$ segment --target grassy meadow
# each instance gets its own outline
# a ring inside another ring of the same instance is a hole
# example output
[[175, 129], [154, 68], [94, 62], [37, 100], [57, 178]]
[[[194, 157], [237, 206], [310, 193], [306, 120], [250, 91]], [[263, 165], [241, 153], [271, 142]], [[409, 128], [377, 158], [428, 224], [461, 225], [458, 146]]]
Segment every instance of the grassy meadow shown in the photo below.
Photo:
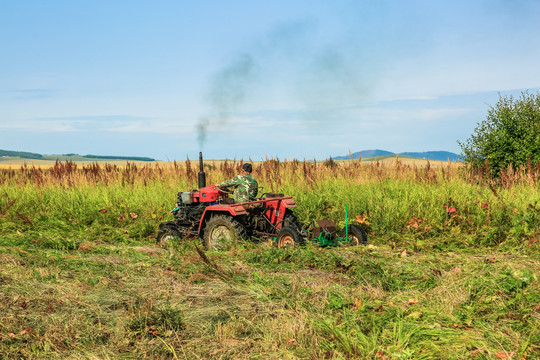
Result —
[[[418, 165], [403, 161], [365, 162], [360, 160], [323, 162], [270, 159], [255, 163], [253, 175], [265, 190], [293, 195], [298, 205], [296, 215], [305, 222], [328, 217], [343, 227], [347, 205], [350, 222], [362, 224], [369, 232], [369, 246], [322, 248], [311, 245], [290, 249], [276, 249], [270, 241], [244, 242], [228, 252], [203, 252], [199, 240], [181, 240], [166, 247], [155, 247], [155, 233], [160, 222], [170, 220], [177, 192], [197, 188], [198, 164], [190, 162], [135, 164], [57, 162], [47, 167], [26, 164], [0, 167], [0, 359], [131, 359], [148, 358], [201, 359], [540, 359], [540, 165], [505, 169], [498, 180], [488, 178], [488, 169], [470, 170], [448, 163]], [[232, 177], [240, 171], [242, 161], [206, 161], [207, 184]]]

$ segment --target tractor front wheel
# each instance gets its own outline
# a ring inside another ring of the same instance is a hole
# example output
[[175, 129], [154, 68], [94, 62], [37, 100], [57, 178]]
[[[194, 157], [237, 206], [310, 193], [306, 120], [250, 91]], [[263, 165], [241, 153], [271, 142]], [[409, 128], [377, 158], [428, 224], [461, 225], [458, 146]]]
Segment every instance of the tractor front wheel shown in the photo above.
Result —
[[167, 222], [160, 224], [159, 229], [156, 240], [157, 245], [163, 246], [167, 244], [172, 243], [175, 238], [181, 238], [182, 236], [175, 223], [173, 222]]
[[203, 236], [203, 245], [208, 250], [212, 250], [223, 251], [228, 250], [239, 240], [243, 240], [247, 239], [247, 235], [245, 227], [239, 222], [229, 216], [221, 215], [214, 215], [207, 221]]
[[303, 237], [301, 235], [296, 226], [284, 226], [279, 232], [276, 238], [277, 245], [279, 248], [288, 247], [293, 247], [296, 245], [303, 245], [304, 241]]
[[[363, 245], [367, 244], [367, 235], [363, 228], [357, 225], [353, 224], [351, 224], [350, 226], [349, 224], [348, 238], [346, 241], [348, 240], [349, 245], [354, 246], [359, 245]], [[340, 236], [344, 237], [346, 236], [345, 231], [345, 227], [341, 232]]]

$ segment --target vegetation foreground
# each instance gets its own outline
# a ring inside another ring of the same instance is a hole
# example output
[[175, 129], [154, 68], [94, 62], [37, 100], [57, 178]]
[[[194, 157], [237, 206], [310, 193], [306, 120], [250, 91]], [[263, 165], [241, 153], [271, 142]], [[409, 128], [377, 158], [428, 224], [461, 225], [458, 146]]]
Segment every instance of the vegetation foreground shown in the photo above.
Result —
[[[189, 162], [167, 166], [110, 165], [59, 163], [47, 170], [25, 166], [19, 169], [0, 169], [0, 296], [2, 303], [0, 327], [0, 355], [5, 358], [149, 358], [214, 359], [540, 359], [540, 245], [540, 165], [503, 169], [499, 180], [488, 179], [486, 168], [474, 172], [452, 167], [416, 168], [397, 162], [390, 166], [356, 161], [341, 164], [270, 160], [254, 166], [254, 175], [266, 191], [279, 191], [296, 197], [298, 217], [306, 222], [326, 217], [344, 225], [346, 204], [351, 221], [359, 223], [370, 232], [369, 246], [322, 248], [314, 246], [279, 250], [268, 241], [242, 243], [229, 252], [203, 252], [198, 240], [182, 240], [163, 248], [154, 245], [157, 226], [171, 216], [177, 192], [196, 188], [196, 171]], [[242, 162], [206, 163], [208, 184], [235, 176]]]

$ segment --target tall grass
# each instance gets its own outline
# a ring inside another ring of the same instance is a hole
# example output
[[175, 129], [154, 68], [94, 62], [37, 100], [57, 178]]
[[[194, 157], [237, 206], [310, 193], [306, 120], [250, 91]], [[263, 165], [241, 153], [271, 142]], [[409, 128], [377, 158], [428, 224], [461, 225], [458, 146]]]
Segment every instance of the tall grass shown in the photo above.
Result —
[[[338, 163], [333, 161], [324, 162], [268, 159], [255, 164], [253, 174], [263, 188], [262, 192], [281, 192], [294, 197], [298, 205], [298, 217], [307, 223], [318, 218], [328, 218], [344, 226], [346, 205], [352, 221], [357, 219], [381, 242], [412, 242], [416, 244], [441, 237], [457, 246], [505, 244], [511, 246], [526, 245], [538, 238], [540, 223], [540, 167], [529, 165], [520, 169], [505, 169], [500, 179], [485, 178], [486, 169], [471, 170], [460, 168], [451, 163], [438, 167], [405, 165], [397, 160], [390, 165], [377, 162], [363, 163], [359, 160]], [[104, 232], [104, 241], [127, 241], [130, 237], [143, 238], [152, 236], [158, 223], [167, 219], [178, 192], [197, 188], [197, 169], [188, 158], [184, 163], [174, 162], [167, 166], [157, 164], [141, 166], [129, 163], [124, 166], [95, 164], [80, 166], [72, 162], [58, 162], [52, 168], [44, 169], [24, 165], [19, 169], [0, 169], [0, 226], [3, 231], [38, 232], [44, 228], [78, 233], [83, 239], [88, 230]], [[208, 183], [216, 183], [240, 172], [243, 161], [205, 162]]]

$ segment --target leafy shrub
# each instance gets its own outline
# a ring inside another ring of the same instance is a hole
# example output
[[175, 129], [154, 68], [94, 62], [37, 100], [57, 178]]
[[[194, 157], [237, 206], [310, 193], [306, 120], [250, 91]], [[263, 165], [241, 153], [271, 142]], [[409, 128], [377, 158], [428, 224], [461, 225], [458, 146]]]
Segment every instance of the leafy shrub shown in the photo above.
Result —
[[464, 143], [458, 142], [462, 149], [464, 161], [476, 167], [481, 167], [488, 162], [492, 175], [499, 176], [501, 170], [511, 164], [515, 167], [524, 166], [531, 162], [536, 165], [540, 160], [540, 93], [534, 95], [524, 92], [519, 99], [515, 99], [511, 96], [507, 97], [500, 96], [498, 103], [489, 109], [487, 118], [478, 125], [469, 139]]

